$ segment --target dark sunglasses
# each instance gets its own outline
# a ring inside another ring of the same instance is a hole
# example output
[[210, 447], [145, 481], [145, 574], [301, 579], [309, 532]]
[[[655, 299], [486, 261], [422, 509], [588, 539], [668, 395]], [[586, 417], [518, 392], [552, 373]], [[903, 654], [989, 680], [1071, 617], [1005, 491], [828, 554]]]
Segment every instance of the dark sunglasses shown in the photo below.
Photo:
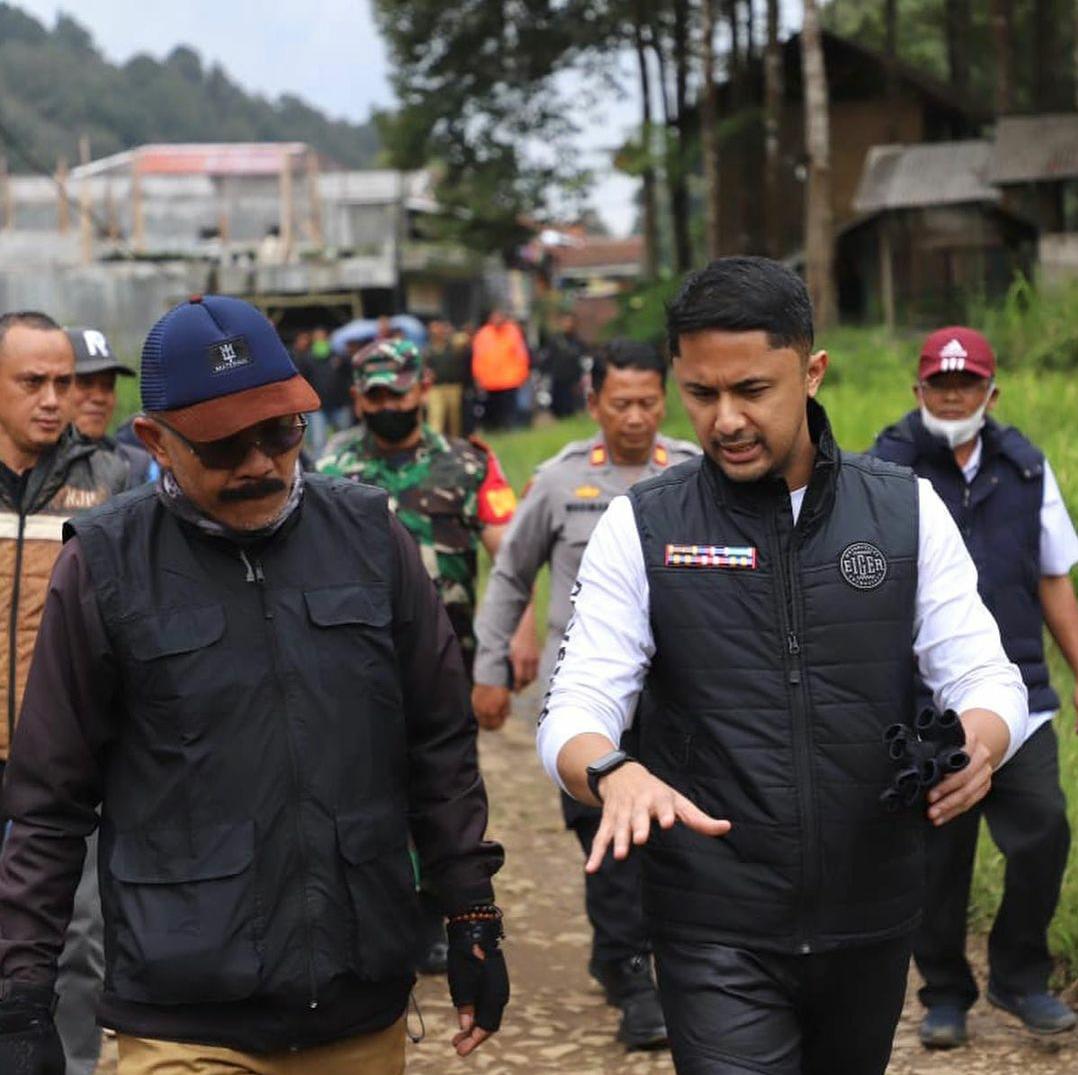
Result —
[[176, 429], [158, 417], [156, 421], [180, 439], [208, 470], [229, 470], [238, 467], [247, 457], [252, 448], [256, 447], [267, 456], [276, 457], [296, 447], [303, 439], [308, 423], [306, 416], [301, 414], [264, 421], [251, 428], [221, 439], [205, 442], [193, 442]]

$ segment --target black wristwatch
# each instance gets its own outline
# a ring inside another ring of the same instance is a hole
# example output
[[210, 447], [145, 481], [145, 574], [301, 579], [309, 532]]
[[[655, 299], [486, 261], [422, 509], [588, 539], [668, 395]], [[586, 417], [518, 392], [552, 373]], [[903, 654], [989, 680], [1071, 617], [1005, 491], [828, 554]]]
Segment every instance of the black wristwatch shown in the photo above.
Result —
[[617, 749], [602, 756], [586, 768], [588, 788], [596, 799], [602, 801], [598, 788], [599, 780], [628, 762], [635, 760], [623, 750]]

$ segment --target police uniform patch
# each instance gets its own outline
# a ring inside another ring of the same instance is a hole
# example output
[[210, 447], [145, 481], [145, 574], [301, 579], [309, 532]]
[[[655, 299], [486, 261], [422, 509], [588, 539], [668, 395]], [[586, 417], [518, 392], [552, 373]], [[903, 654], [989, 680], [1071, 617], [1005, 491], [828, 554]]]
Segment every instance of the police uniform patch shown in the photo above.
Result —
[[846, 547], [840, 555], [838, 565], [843, 578], [852, 587], [859, 590], [869, 590], [877, 588], [885, 580], [888, 566], [886, 558], [876, 546], [867, 542], [855, 542]]
[[737, 547], [706, 545], [683, 545], [667, 544], [665, 552], [665, 567], [753, 569], [757, 568], [757, 549], [751, 546]]

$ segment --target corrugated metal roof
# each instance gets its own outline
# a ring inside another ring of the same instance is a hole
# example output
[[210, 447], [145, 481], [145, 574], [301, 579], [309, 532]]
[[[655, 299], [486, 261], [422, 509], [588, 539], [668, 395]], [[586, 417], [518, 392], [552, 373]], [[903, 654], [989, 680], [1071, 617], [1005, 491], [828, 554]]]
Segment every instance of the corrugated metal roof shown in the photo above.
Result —
[[967, 203], [999, 203], [1001, 195], [998, 190], [989, 185], [988, 174], [991, 146], [987, 141], [972, 140], [906, 146], [902, 145], [873, 146], [867, 155], [857, 191], [852, 202], [853, 210], [860, 214], [896, 209]]
[[1078, 177], [1078, 113], [1064, 113], [1029, 116], [1002, 117], [998, 120], [989, 176], [992, 182], [1003, 184], [1061, 179]]

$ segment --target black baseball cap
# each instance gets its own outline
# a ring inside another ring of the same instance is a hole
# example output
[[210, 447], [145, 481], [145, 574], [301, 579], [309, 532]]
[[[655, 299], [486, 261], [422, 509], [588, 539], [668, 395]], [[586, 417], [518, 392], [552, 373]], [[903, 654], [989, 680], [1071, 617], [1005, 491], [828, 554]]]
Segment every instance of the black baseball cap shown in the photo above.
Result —
[[85, 375], [108, 371], [112, 371], [125, 376], [135, 376], [135, 370], [114, 356], [105, 334], [99, 330], [86, 327], [64, 328], [75, 355], [75, 375]]

